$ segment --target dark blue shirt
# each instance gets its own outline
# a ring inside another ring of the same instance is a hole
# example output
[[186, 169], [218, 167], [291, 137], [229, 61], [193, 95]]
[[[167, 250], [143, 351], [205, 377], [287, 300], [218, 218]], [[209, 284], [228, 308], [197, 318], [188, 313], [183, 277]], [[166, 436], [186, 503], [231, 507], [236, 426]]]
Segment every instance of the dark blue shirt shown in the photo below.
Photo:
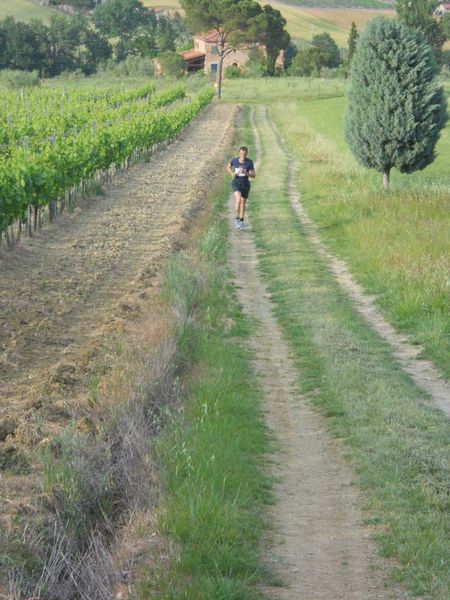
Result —
[[[235, 172], [235, 180], [243, 182], [249, 182], [248, 173], [250, 171], [254, 171], [254, 164], [251, 159], [247, 158], [241, 163], [238, 156], [230, 161], [230, 166]], [[242, 168], [243, 172], [238, 171]]]

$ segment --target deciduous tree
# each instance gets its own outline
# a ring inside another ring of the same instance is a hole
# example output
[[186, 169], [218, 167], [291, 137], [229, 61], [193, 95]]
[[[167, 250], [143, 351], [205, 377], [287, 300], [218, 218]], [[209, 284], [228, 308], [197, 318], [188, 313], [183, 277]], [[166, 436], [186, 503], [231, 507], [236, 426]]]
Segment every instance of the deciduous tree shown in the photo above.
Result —
[[318, 48], [322, 57], [321, 61], [321, 65], [330, 68], [335, 68], [339, 66], [341, 62], [341, 57], [339, 49], [336, 43], [330, 35], [326, 32], [313, 36], [312, 45]]
[[304, 76], [319, 75], [322, 64], [322, 58], [321, 51], [315, 46], [301, 47], [293, 59], [288, 73], [295, 76]]
[[188, 23], [193, 32], [197, 33], [212, 30], [217, 31], [218, 36], [217, 47], [219, 60], [217, 74], [217, 96], [221, 97], [223, 62], [226, 56], [232, 52], [243, 43], [256, 40], [264, 33], [265, 19], [261, 18], [264, 9], [254, 0], [180, 0], [180, 4], [186, 13]]
[[353, 58], [351, 73], [351, 85], [347, 109], [345, 131], [348, 145], [359, 162], [382, 173], [384, 188], [388, 188], [391, 169], [395, 167], [405, 174], [424, 168], [434, 160], [436, 143], [446, 119], [444, 91], [437, 83], [432, 50], [419, 33], [410, 29], [400, 22], [380, 17], [372, 21], [362, 35]]
[[93, 19], [95, 26], [106, 36], [122, 36], [127, 37], [131, 36], [138, 27], [143, 25], [148, 21], [151, 16], [152, 12], [147, 9], [140, 0], [107, 0], [94, 10]]

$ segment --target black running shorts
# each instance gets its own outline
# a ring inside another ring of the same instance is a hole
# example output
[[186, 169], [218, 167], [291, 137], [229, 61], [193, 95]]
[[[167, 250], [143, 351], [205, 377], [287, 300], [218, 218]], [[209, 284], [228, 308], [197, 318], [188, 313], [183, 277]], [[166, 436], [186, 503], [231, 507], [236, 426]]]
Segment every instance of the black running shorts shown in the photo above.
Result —
[[249, 195], [250, 188], [250, 184], [248, 181], [244, 182], [236, 181], [236, 179], [232, 181], [232, 188], [233, 192], [240, 192], [242, 197], [245, 199], [247, 199]]

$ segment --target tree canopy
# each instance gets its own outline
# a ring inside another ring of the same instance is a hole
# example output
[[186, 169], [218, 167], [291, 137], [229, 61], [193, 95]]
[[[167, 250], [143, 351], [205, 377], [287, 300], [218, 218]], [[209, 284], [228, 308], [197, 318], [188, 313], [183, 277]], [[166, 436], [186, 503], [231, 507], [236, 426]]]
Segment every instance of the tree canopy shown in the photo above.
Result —
[[265, 43], [267, 51], [267, 68], [269, 72], [274, 72], [276, 59], [280, 50], [288, 45], [290, 37], [284, 30], [285, 21], [280, 12], [267, 5], [263, 8], [256, 0], [180, 0], [181, 6], [185, 10], [188, 24], [192, 31], [196, 33], [214, 30], [218, 32], [218, 40], [217, 45], [219, 60], [217, 79], [219, 98], [221, 94], [222, 71], [224, 58], [240, 44], [256, 42]]
[[139, 26], [146, 25], [153, 16], [154, 19], [154, 14], [145, 7], [140, 0], [108, 0], [96, 8], [93, 14], [93, 20], [95, 25], [99, 31], [108, 36], [130, 36]]
[[400, 20], [408, 26], [421, 32], [434, 51], [437, 59], [439, 60], [443, 45], [445, 43], [446, 37], [442, 29], [441, 24], [434, 16], [434, 12], [439, 4], [439, 0], [396, 0], [396, 10]]
[[329, 33], [325, 32], [321, 34], [314, 35], [312, 41], [312, 45], [318, 49], [321, 55], [321, 65], [330, 68], [335, 68], [339, 66], [341, 62], [341, 58], [339, 49], [336, 43], [330, 35]]
[[285, 30], [286, 20], [282, 15], [279, 10], [275, 9], [270, 5], [265, 5], [263, 8], [264, 23], [262, 27], [263, 35], [263, 41], [265, 45], [267, 54], [267, 71], [269, 75], [274, 75], [275, 71], [275, 66], [277, 58], [281, 49], [287, 48], [290, 42], [290, 34]]
[[436, 143], [446, 119], [446, 104], [443, 90], [437, 83], [432, 50], [419, 33], [411, 30], [401, 22], [379, 17], [371, 22], [360, 39], [353, 58], [351, 72], [351, 84], [347, 108], [345, 132], [347, 141], [356, 159], [365, 166], [383, 173], [384, 186], [388, 187], [390, 171], [395, 167], [405, 174], [424, 168], [434, 160]]

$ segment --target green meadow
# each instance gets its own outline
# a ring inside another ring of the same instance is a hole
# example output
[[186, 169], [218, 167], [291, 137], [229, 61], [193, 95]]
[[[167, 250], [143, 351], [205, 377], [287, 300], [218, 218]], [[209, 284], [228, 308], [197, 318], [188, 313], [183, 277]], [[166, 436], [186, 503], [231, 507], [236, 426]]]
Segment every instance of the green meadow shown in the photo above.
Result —
[[33, 19], [40, 19], [47, 22], [51, 15], [57, 13], [56, 11], [44, 6], [42, 6], [29, 0], [1, 0], [0, 5], [0, 20], [8, 16], [13, 16], [16, 20], [25, 21], [27, 22]]
[[391, 191], [385, 194], [381, 188], [381, 174], [361, 168], [345, 144], [343, 125], [345, 106], [345, 88], [343, 82], [286, 79], [279, 82], [251, 82], [227, 81], [225, 87], [225, 98], [234, 102], [267, 103], [278, 127], [293, 156], [299, 161], [298, 186], [306, 209], [319, 228], [321, 237], [337, 255], [347, 261], [354, 276], [368, 292], [375, 295], [379, 306], [387, 318], [401, 331], [409, 335], [412, 341], [424, 346], [424, 354], [432, 359], [446, 376], [450, 378], [450, 171], [448, 167], [450, 152], [450, 125], [445, 129], [438, 144], [436, 161], [423, 171], [408, 175], [393, 173]]

